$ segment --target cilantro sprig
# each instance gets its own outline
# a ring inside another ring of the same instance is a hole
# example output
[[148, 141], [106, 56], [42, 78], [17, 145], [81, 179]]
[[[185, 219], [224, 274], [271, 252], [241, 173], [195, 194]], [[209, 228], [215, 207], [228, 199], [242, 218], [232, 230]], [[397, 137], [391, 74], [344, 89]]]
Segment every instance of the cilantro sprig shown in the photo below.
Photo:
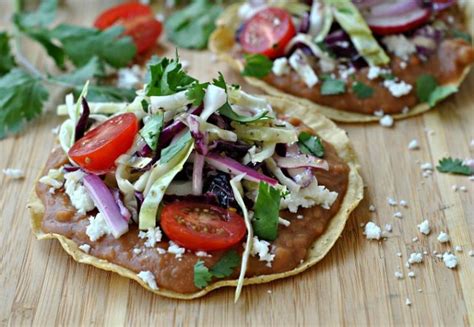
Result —
[[246, 55], [244, 57], [245, 64], [244, 62], [244, 68], [241, 73], [244, 76], [249, 76], [258, 78], [262, 78], [268, 75], [271, 71], [273, 66], [273, 62], [267, 57], [263, 55], [259, 54], [252, 54]]
[[233, 272], [235, 268], [239, 265], [241, 259], [236, 250], [230, 250], [223, 255], [220, 259], [213, 267], [209, 268], [205, 266], [203, 260], [198, 260], [194, 267], [194, 283], [197, 288], [201, 289], [207, 286], [212, 279], [213, 278], [222, 278], [230, 276]]
[[357, 98], [362, 99], [366, 99], [371, 97], [374, 93], [374, 89], [371, 87], [359, 81], [355, 81], [352, 85], [352, 91], [356, 94]]
[[306, 132], [301, 132], [298, 137], [298, 143], [297, 143], [301, 152], [307, 154], [315, 156], [321, 158], [324, 156], [325, 150], [323, 145], [321, 141], [318, 137], [312, 135]]
[[254, 207], [254, 216], [252, 222], [255, 235], [262, 239], [269, 241], [274, 241], [277, 237], [280, 204], [281, 198], [281, 192], [277, 189], [264, 182], [260, 182], [256, 201]]
[[450, 95], [457, 92], [458, 88], [454, 86], [446, 85], [448, 86], [439, 85], [433, 75], [426, 74], [422, 74], [417, 78], [416, 85], [416, 92], [418, 99], [422, 102], [428, 103], [430, 107], [432, 107], [442, 100], [446, 98]]
[[439, 172], [463, 175], [467, 175], [468, 176], [474, 174], [474, 171], [469, 166], [465, 165], [461, 159], [451, 158], [452, 157], [448, 157], [446, 158], [442, 158], [439, 162], [437, 167], [436, 167]]
[[[77, 94], [81, 91], [83, 85], [88, 79], [92, 82], [89, 87], [88, 100], [93, 101], [118, 101], [131, 100], [135, 95], [134, 91], [103, 84], [107, 66], [117, 68], [126, 66], [135, 55], [136, 48], [131, 38], [123, 36], [123, 28], [118, 26], [102, 31], [96, 29], [64, 24], [56, 26], [50, 26], [55, 18], [57, 7], [57, 0], [42, 0], [37, 10], [29, 12], [18, 10], [13, 16], [13, 31], [11, 35], [0, 31], [0, 93], [2, 97], [0, 101], [0, 140], [10, 134], [18, 132], [24, 127], [25, 123], [41, 115], [43, 105], [48, 97], [48, 86], [59, 86]], [[69, 66], [74, 66], [72, 70], [55, 76], [44, 73], [31, 64], [23, 54], [20, 39], [25, 37], [40, 44], [59, 68], [63, 70]]]

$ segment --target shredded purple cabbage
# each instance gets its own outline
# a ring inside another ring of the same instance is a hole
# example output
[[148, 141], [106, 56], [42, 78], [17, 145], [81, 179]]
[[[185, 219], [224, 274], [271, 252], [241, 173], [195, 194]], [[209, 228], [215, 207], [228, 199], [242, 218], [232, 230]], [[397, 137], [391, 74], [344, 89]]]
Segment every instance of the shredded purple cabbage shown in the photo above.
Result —
[[236, 207], [235, 199], [230, 183], [230, 177], [227, 173], [218, 172], [214, 174], [210, 174], [207, 178], [206, 183], [204, 187], [205, 194], [208, 193], [213, 194], [219, 206], [226, 208], [232, 207]]
[[82, 96], [82, 107], [83, 109], [80, 117], [76, 125], [75, 130], [75, 141], [76, 141], [83, 137], [87, 128], [89, 116], [90, 114], [90, 109], [86, 99]]
[[226, 156], [238, 160], [243, 158], [248, 152], [251, 146], [243, 142], [239, 141], [235, 142], [220, 140], [214, 140], [209, 146], [209, 150], [218, 153], [225, 153]]

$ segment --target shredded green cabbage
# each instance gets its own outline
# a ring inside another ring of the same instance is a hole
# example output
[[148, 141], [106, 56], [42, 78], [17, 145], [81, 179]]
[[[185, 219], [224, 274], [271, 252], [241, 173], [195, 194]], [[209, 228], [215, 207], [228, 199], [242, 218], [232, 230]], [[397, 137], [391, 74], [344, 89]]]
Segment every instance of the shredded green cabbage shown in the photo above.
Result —
[[277, 143], [281, 143], [290, 144], [296, 142], [298, 139], [296, 130], [292, 129], [283, 128], [275, 127], [253, 127], [236, 123], [232, 123], [232, 128], [233, 126], [238, 137], [245, 140], [258, 141]]

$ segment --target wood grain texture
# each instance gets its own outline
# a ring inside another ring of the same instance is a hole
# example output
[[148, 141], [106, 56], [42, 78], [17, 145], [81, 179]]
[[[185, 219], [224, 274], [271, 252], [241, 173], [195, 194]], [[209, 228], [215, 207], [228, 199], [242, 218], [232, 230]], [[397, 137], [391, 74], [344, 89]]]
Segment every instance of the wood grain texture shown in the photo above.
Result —
[[[468, 251], [474, 248], [474, 183], [463, 177], [435, 173], [429, 178], [422, 177], [419, 165], [424, 162], [436, 163], [442, 156], [474, 157], [474, 149], [468, 145], [474, 137], [474, 74], [471, 73], [459, 94], [425, 115], [398, 122], [391, 130], [375, 124], [361, 125], [342, 125], [349, 133], [360, 159], [366, 187], [366, 198], [352, 216], [341, 238], [325, 259], [315, 267], [296, 277], [267, 284], [245, 287], [239, 303], [233, 304], [233, 289], [221, 289], [203, 298], [189, 302], [165, 299], [148, 293], [136, 283], [92, 267], [78, 264], [68, 257], [56, 241], [36, 241], [30, 232], [26, 202], [33, 183], [55, 139], [50, 130], [62, 121], [50, 112], [29, 126], [23, 134], [0, 141], [0, 169], [10, 167], [25, 169], [25, 180], [12, 180], [0, 174], [0, 250], [0, 325], [112, 325], [312, 325], [474, 325], [474, 258], [468, 256]], [[210, 53], [181, 51], [181, 56], [190, 62], [190, 71], [201, 79], [209, 79], [221, 70], [230, 82], [243, 83], [241, 79], [222, 64], [212, 62]], [[87, 0], [68, 2], [60, 14], [60, 20], [84, 24], [90, 22], [95, 14], [111, 3]], [[389, 222], [394, 229], [383, 242], [370, 242], [365, 239], [359, 224], [372, 220], [383, 226]], [[455, 270], [446, 269], [442, 261], [432, 256], [432, 251], [445, 252], [457, 245], [463, 246], [464, 252], [458, 253], [459, 267]], [[416, 251], [429, 251], [423, 263], [412, 267], [417, 276], [412, 279], [407, 277], [408, 270], [404, 265], [410, 253]], [[29, 58], [42, 69], [54, 69], [39, 48], [28, 48]], [[1, 26], [5, 26], [12, 9], [6, 0], [0, 0]], [[429, 237], [420, 235], [416, 226], [424, 219], [430, 219], [432, 231]], [[387, 197], [408, 200], [408, 208], [387, 206]], [[439, 231], [447, 231], [452, 239], [449, 245], [443, 245], [435, 239]], [[59, 90], [52, 95], [47, 108], [51, 112], [54, 103], [61, 102], [62, 95]], [[416, 137], [422, 146], [419, 151], [408, 151], [407, 144]], [[450, 187], [454, 184], [467, 186], [467, 192], [453, 192]], [[404, 271], [405, 278], [400, 281], [394, 278], [396, 270]], [[403, 213], [402, 219], [392, 217], [395, 210]], [[367, 209], [373, 203], [377, 209], [373, 214]], [[407, 297], [414, 303], [410, 306], [404, 305]], [[171, 55], [175, 48], [168, 46], [166, 52]], [[416, 235], [421, 240], [411, 242]]]

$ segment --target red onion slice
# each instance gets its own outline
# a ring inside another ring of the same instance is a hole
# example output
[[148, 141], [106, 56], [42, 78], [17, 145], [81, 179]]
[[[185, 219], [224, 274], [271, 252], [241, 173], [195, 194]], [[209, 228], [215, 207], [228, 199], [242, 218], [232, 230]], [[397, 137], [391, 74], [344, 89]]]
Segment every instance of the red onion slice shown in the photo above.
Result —
[[393, 16], [402, 15], [410, 12], [416, 9], [420, 9], [421, 8], [417, 0], [404, 0], [391, 3], [382, 3], [371, 7], [370, 12], [370, 16], [376, 17]]
[[427, 9], [423, 9], [419, 8], [403, 15], [397, 16], [385, 16], [381, 17], [373, 16], [366, 17], [366, 21], [373, 32], [380, 35], [396, 34], [406, 32], [412, 30], [421, 25], [425, 23], [430, 17], [430, 11]]

